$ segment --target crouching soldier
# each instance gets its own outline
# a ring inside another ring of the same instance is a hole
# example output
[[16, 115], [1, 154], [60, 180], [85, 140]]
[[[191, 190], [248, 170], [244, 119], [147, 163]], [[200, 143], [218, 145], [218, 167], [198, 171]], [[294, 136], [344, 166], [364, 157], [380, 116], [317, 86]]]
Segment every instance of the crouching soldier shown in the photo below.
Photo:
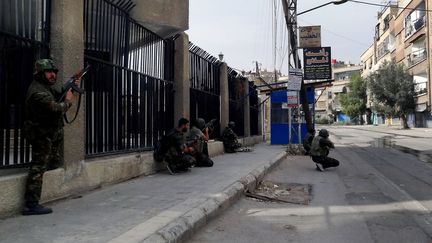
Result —
[[235, 126], [235, 124], [232, 120], [228, 123], [228, 127], [225, 128], [222, 134], [222, 138], [225, 152], [228, 153], [234, 153], [241, 149], [242, 145], [238, 142], [238, 138], [234, 131], [233, 130]]
[[334, 148], [334, 144], [328, 139], [329, 135], [328, 131], [325, 129], [321, 129], [319, 132], [318, 136], [315, 137], [312, 142], [312, 145], [310, 153], [313, 161], [316, 163], [316, 169], [319, 171], [324, 171], [324, 169], [331, 167], [335, 167], [339, 166], [339, 161], [333, 158], [329, 157], [328, 156], [330, 149], [330, 148]]
[[188, 140], [193, 144], [194, 152], [191, 154], [195, 157], [197, 167], [212, 167], [214, 163], [209, 157], [208, 148], [209, 132], [204, 119], [198, 118], [190, 131], [188, 136]]
[[195, 165], [196, 161], [191, 155], [194, 151], [193, 147], [187, 144], [185, 134], [189, 127], [189, 122], [186, 118], [181, 118], [178, 123], [178, 127], [171, 130], [167, 135], [167, 152], [165, 156], [165, 160], [167, 163], [167, 168], [170, 174], [175, 174], [181, 172], [185, 172]]

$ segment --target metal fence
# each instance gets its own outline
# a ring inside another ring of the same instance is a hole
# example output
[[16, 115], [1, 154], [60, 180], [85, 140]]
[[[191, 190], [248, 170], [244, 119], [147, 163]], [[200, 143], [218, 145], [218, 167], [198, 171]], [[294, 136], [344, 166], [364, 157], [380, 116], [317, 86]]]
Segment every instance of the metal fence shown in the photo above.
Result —
[[244, 107], [244, 103], [246, 98], [245, 95], [245, 78], [243, 77], [232, 68], [228, 67], [228, 75], [229, 97], [229, 121], [234, 121], [235, 125], [234, 132], [239, 136], [244, 136], [244, 114], [245, 116]]
[[155, 141], [163, 134], [174, 126], [173, 121], [174, 110], [173, 85], [174, 40], [164, 40], [139, 24], [129, 17], [128, 11], [135, 5], [130, 1], [85, 0], [85, 61], [91, 64], [91, 70], [85, 82], [86, 96], [86, 156], [88, 157], [141, 150], [151, 150]]
[[28, 165], [31, 158], [30, 154], [31, 150], [30, 146], [23, 137], [22, 130], [24, 119], [24, 109], [26, 93], [29, 85], [32, 82], [33, 64], [36, 59], [48, 57], [49, 53], [50, 0], [1, 0], [0, 3], [0, 168], [7, 168]]
[[[191, 84], [190, 93], [190, 118], [193, 124], [197, 118], [203, 118], [207, 122], [213, 119], [220, 121], [220, 63], [218, 59], [209, 54], [201, 48], [191, 43], [189, 45], [189, 57], [190, 79]], [[215, 132], [209, 138], [220, 138], [220, 128], [219, 121], [215, 127]]]

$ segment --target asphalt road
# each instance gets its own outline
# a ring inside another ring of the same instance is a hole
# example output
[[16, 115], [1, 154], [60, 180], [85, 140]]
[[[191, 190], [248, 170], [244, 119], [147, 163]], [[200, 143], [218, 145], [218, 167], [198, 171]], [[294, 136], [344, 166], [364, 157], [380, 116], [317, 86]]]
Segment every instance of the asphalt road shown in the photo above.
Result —
[[392, 142], [402, 139], [415, 143], [418, 138], [414, 136], [393, 135], [390, 141], [381, 139], [389, 134], [346, 127], [330, 127], [331, 137], [338, 147], [329, 154], [341, 161], [341, 167], [320, 172], [316, 171], [313, 162], [306, 156], [289, 157], [264, 179], [276, 182], [312, 184], [311, 203], [307, 205], [261, 201], [244, 197], [222, 215], [211, 222], [194, 235], [190, 242], [333, 242], [432, 242], [432, 169], [430, 164], [421, 161], [414, 155], [399, 151], [388, 146]]

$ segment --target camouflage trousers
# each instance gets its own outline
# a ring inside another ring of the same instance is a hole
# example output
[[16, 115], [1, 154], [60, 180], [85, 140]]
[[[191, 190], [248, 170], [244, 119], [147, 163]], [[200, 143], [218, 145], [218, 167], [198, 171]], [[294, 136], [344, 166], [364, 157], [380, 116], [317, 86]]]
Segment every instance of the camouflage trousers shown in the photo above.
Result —
[[228, 142], [224, 142], [224, 148], [226, 153], [235, 153], [237, 149], [241, 148], [242, 146], [243, 145], [235, 141], [230, 141]]
[[173, 167], [173, 169], [178, 170], [186, 169], [191, 167], [195, 165], [196, 163], [196, 161], [194, 157], [188, 154], [180, 154], [182, 155], [174, 156], [167, 156], [165, 159], [165, 161]]
[[45, 137], [41, 137], [30, 142], [32, 146], [32, 161], [28, 176], [26, 185], [25, 198], [26, 203], [35, 203], [39, 202], [41, 194], [43, 181], [43, 175], [46, 171], [58, 168], [62, 166], [63, 164], [62, 150], [63, 146], [63, 131], [61, 130], [55, 134], [52, 138]]

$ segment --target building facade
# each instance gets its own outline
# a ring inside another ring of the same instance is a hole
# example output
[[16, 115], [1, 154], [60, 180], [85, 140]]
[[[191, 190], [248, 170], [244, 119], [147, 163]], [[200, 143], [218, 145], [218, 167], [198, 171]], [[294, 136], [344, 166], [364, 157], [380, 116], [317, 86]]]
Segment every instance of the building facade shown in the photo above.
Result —
[[357, 118], [351, 118], [344, 114], [338, 97], [342, 94], [349, 92], [348, 85], [351, 79], [355, 75], [360, 74], [362, 67], [361, 65], [346, 64], [343, 62], [337, 62], [332, 65], [332, 79], [334, 80], [331, 87], [321, 87], [315, 89], [316, 104], [315, 109], [315, 117], [318, 122], [326, 123], [327, 122], [333, 123], [334, 122], [356, 122]]
[[[400, 0], [398, 1], [390, 1], [378, 14], [377, 22], [373, 44], [362, 54], [361, 59], [363, 66], [362, 76], [365, 78], [372, 72], [376, 71], [384, 61], [394, 60], [398, 63], [403, 64], [414, 78], [415, 88], [416, 107], [414, 112], [408, 116], [408, 122], [411, 127], [432, 127], [431, 106], [431, 76], [430, 72], [431, 58], [428, 52], [430, 49], [430, 30], [431, 16], [429, 12], [425, 11], [432, 3], [430, 0]], [[400, 124], [399, 119], [395, 118], [387, 118], [386, 124]], [[368, 107], [373, 107], [373, 104], [369, 96], [368, 103]]]

